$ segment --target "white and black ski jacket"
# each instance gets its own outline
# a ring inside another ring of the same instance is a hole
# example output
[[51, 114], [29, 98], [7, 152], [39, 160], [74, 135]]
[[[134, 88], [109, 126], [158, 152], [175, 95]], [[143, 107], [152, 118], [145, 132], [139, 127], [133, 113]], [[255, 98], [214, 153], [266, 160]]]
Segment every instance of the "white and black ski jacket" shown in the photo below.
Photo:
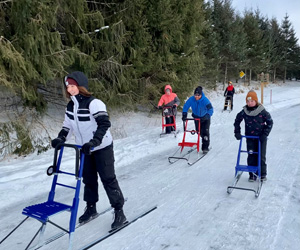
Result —
[[68, 104], [66, 109], [65, 118], [62, 129], [59, 134], [59, 136], [66, 140], [73, 134], [75, 135], [75, 141], [77, 145], [82, 145], [88, 142], [92, 139], [96, 139], [102, 143], [91, 151], [99, 150], [108, 146], [112, 143], [112, 137], [109, 128], [111, 126], [105, 104], [100, 100], [93, 97], [86, 97], [79, 94], [75, 96], [71, 96], [71, 100]]

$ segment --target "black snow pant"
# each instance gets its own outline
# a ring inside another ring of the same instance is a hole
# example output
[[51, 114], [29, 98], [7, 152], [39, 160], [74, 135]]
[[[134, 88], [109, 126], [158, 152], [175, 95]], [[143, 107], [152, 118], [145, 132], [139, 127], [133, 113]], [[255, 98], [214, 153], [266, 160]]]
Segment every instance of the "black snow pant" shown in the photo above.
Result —
[[122, 209], [124, 203], [124, 199], [123, 195], [116, 178], [114, 167], [114, 157], [113, 144], [99, 150], [94, 151], [91, 155], [85, 155], [84, 167], [83, 172], [83, 183], [85, 184], [84, 191], [84, 200], [88, 203], [95, 203], [99, 200], [98, 191], [98, 177], [97, 172], [99, 175], [109, 200], [112, 207], [116, 209]]
[[228, 101], [230, 100], [231, 102], [231, 111], [233, 108], [233, 96], [226, 96], [225, 100], [224, 109], [225, 110], [227, 110]]
[[[210, 127], [210, 118], [208, 119], [202, 120], [200, 117], [200, 135], [202, 139], [202, 144], [201, 149], [203, 150], [207, 150], [209, 148], [210, 140], [210, 135], [209, 131]], [[196, 131], [199, 132], [198, 130], [199, 126], [199, 122], [198, 120], [194, 120], [195, 126], [196, 127]]]
[[[167, 116], [169, 117], [165, 117], [165, 123], [168, 124], [172, 124], [174, 123], [174, 119], [173, 116]], [[175, 130], [176, 129], [172, 126], [168, 126], [167, 128], [166, 126], [166, 132], [167, 134], [172, 133], [170, 132]]]
[[[261, 176], [266, 176], [267, 174], [266, 154], [267, 141], [268, 140], [265, 140], [261, 141]], [[247, 137], [247, 151], [253, 150], [251, 151], [255, 152], [258, 152], [258, 140], [256, 139], [248, 139]], [[247, 163], [248, 165], [253, 166], [258, 166], [258, 154], [248, 154]], [[252, 172], [248, 174], [251, 176], [253, 176]]]

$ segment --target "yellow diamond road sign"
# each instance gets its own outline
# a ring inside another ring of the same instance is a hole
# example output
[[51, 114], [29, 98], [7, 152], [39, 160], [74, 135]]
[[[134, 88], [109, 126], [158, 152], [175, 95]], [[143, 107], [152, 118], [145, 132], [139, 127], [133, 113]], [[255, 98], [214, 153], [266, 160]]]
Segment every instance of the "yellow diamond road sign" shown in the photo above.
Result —
[[245, 75], [246, 74], [242, 71], [241, 70], [239, 74], [240, 78], [243, 78]]

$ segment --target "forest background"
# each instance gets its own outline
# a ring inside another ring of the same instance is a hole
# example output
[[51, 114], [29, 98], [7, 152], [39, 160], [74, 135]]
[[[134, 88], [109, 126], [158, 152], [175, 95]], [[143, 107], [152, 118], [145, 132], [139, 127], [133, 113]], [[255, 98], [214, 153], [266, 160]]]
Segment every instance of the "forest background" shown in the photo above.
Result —
[[[184, 100], [196, 86], [200, 85], [208, 89], [214, 89], [220, 81], [225, 85], [229, 81], [238, 82], [240, 70], [246, 74], [243, 80], [246, 85], [252, 80], [259, 80], [262, 72], [268, 75], [271, 82], [300, 79], [300, 49], [293, 26], [287, 13], [283, 20], [269, 19], [261, 14], [259, 10], [246, 10], [241, 16], [233, 9], [231, 0], [213, 0], [209, 1], [197, 0], [95, 0], [91, 1], [77, 0], [0, 0], [0, 96], [1, 100], [0, 123], [0, 158], [10, 154], [26, 155], [36, 150], [40, 152], [49, 149], [51, 137], [47, 132], [47, 126], [41, 122], [41, 118], [52, 104], [65, 107], [66, 103], [63, 94], [62, 77], [72, 71], [81, 70], [89, 77], [89, 88], [93, 95], [105, 102], [109, 109], [126, 110], [145, 110], [149, 102], [156, 103], [163, 92], [163, 87], [170, 83], [180, 99]], [[39, 123], [46, 133], [38, 138], [33, 129]]]

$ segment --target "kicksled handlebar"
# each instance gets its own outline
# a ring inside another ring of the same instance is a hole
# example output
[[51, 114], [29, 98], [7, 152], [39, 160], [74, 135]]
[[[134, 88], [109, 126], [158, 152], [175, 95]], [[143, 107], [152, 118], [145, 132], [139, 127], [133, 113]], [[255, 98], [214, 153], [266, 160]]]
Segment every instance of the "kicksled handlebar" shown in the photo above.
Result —
[[254, 136], [242, 135], [241, 137], [252, 139], [259, 139], [259, 136]]
[[187, 120], [200, 120], [200, 118], [186, 118], [183, 122]]

